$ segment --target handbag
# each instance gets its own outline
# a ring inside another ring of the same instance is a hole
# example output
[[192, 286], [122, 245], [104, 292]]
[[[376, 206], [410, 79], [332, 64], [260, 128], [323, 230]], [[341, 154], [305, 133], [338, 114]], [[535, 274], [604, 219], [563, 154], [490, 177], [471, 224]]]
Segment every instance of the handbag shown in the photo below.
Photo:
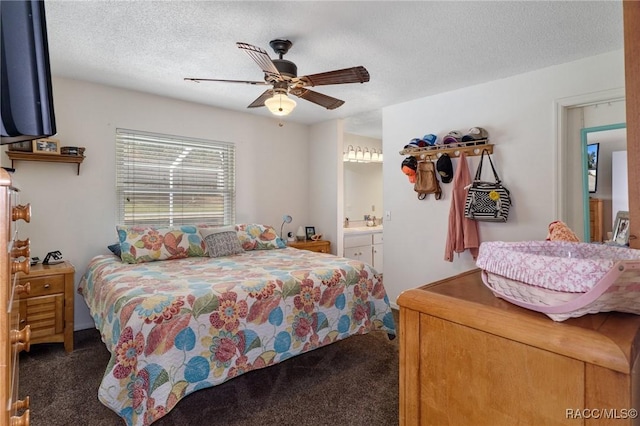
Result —
[[416, 181], [414, 185], [414, 191], [418, 193], [418, 199], [421, 200], [425, 199], [427, 195], [433, 193], [437, 201], [442, 198], [442, 192], [436, 175], [434, 163], [430, 161], [419, 161], [417, 165], [416, 174]]
[[[476, 172], [474, 180], [468, 190], [465, 202], [465, 208], [464, 213], [466, 218], [478, 221], [501, 222], [506, 222], [508, 217], [510, 207], [512, 203], [509, 190], [502, 184], [493, 164], [488, 150], [484, 149], [482, 152], [481, 159]], [[486, 153], [494, 175], [495, 182], [489, 182], [481, 181], [481, 176], [483, 160]]]

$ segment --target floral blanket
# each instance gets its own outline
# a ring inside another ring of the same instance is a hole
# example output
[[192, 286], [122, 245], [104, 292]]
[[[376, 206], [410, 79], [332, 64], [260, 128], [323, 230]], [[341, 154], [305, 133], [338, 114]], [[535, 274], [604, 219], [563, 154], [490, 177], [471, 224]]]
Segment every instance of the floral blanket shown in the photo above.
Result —
[[78, 289], [83, 296], [111, 357], [98, 392], [100, 401], [120, 415], [128, 425], [148, 425], [165, 415], [185, 396], [197, 390], [214, 386], [249, 371], [278, 363], [294, 356], [351, 336], [379, 330], [395, 336], [395, 325], [382, 279], [370, 266], [351, 259], [289, 248], [274, 250], [257, 250], [220, 258], [194, 257], [137, 264], [124, 264], [114, 255], [101, 255], [92, 259]]

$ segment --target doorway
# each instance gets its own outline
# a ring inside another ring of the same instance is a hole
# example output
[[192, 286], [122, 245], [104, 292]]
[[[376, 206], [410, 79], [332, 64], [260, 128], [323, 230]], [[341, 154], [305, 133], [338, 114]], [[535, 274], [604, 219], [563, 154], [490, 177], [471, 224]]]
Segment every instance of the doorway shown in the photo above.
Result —
[[[588, 197], [585, 202], [583, 170], [586, 153], [583, 154], [581, 129], [592, 127], [612, 125], [624, 122], [626, 117], [624, 112], [625, 98], [624, 88], [620, 88], [577, 96], [559, 99], [555, 101], [556, 115], [556, 139], [555, 186], [556, 192], [554, 197], [556, 217], [566, 223], [578, 236], [583, 241], [587, 241], [585, 233], [585, 222], [588, 226], [585, 213], [585, 203], [588, 208]], [[611, 114], [607, 112], [612, 105], [622, 107], [622, 113]]]

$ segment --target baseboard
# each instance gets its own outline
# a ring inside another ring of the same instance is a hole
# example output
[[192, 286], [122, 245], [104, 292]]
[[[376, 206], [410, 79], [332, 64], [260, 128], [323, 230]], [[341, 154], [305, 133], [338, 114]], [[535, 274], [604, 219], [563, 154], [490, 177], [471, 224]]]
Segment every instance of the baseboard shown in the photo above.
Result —
[[74, 331], [78, 331], [83, 330], [95, 328], [95, 324], [92, 322], [87, 322], [85, 323], [75, 323], [74, 326]]

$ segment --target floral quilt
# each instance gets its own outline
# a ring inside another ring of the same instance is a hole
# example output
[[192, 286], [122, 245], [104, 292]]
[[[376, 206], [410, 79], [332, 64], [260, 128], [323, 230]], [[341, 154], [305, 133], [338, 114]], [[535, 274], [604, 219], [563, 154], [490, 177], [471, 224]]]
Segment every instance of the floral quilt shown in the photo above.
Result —
[[379, 330], [395, 336], [395, 325], [381, 275], [369, 266], [358, 261], [335, 256], [290, 248], [275, 250], [257, 250], [219, 258], [197, 257], [127, 265], [114, 255], [101, 255], [92, 259], [78, 289], [83, 296], [111, 357], [98, 392], [100, 401], [120, 415], [128, 425], [148, 425], [165, 415], [183, 398], [192, 392], [217, 385], [249, 371], [273, 365], [297, 355], [354, 335]]

